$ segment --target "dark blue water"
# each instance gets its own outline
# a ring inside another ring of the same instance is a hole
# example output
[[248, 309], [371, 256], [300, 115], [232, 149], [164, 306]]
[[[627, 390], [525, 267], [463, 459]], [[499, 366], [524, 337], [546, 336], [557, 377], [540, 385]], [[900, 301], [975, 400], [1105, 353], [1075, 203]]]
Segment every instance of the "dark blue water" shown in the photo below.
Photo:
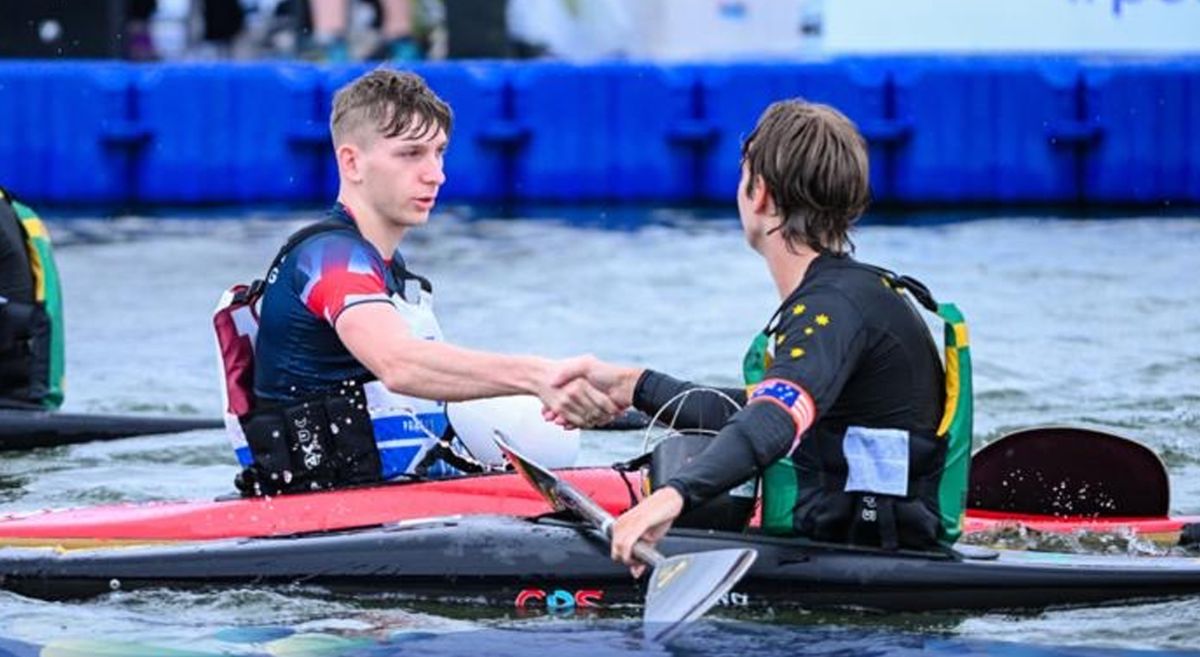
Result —
[[[1042, 423], [1090, 423], [1139, 439], [1163, 454], [1172, 477], [1174, 513], [1200, 513], [1200, 289], [1192, 272], [1200, 257], [1200, 219], [1064, 219], [996, 216], [973, 221], [867, 225], [857, 235], [859, 257], [921, 278], [942, 298], [957, 301], [969, 318], [976, 369], [977, 442], [987, 441], [1010, 429]], [[509, 609], [419, 607], [397, 600], [336, 598], [317, 590], [147, 591], [52, 604], [0, 592], [0, 654], [253, 654], [290, 655], [393, 654], [621, 654], [896, 655], [916, 653], [1101, 655], [1130, 650], [1200, 650], [1200, 607], [1197, 599], [1014, 615], [790, 614], [718, 619], [669, 648], [642, 645], [632, 611], [586, 620], [515, 618]], [[628, 217], [584, 211], [585, 223], [557, 221], [551, 208], [535, 220], [492, 220], [479, 213], [447, 212], [405, 243], [410, 266], [435, 281], [440, 319], [449, 338], [471, 347], [557, 356], [586, 352], [724, 386], [737, 383], [744, 346], [779, 303], [763, 264], [745, 245], [733, 217], [712, 220], [676, 210], [650, 211], [651, 226], [633, 230]], [[222, 289], [260, 275], [278, 246], [304, 217], [245, 216], [205, 221], [137, 220], [52, 222], [65, 289], [68, 330], [68, 410], [104, 412], [168, 412], [216, 415], [220, 406], [209, 314]], [[0, 509], [6, 512], [120, 501], [211, 497], [229, 493], [236, 464], [220, 432], [201, 432], [53, 449], [7, 456], [0, 463]], [[605, 463], [637, 454], [643, 437], [637, 432], [585, 434], [583, 463]]]

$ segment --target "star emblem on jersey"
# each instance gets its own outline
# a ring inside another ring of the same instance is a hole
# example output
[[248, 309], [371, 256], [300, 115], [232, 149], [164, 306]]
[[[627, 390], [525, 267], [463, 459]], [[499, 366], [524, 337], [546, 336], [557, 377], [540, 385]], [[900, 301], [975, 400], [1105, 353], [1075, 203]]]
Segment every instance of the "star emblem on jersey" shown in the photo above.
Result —
[[793, 309], [793, 315], [799, 315], [803, 314], [806, 310], [806, 304], [797, 304]]
[[815, 319], [815, 323], [820, 326], [826, 326], [830, 323], [830, 319], [828, 315], [823, 313], [818, 315]]

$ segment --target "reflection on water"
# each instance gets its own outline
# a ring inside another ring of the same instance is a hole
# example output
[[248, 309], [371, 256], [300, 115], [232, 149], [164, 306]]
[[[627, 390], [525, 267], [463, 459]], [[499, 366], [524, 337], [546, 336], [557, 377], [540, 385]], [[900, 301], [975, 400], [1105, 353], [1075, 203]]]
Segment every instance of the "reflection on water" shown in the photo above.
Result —
[[[957, 301], [968, 317], [976, 366], [976, 437], [981, 443], [1011, 429], [1038, 424], [1088, 422], [1140, 440], [1164, 455], [1173, 482], [1172, 511], [1200, 514], [1200, 290], [1191, 274], [1200, 245], [1200, 220], [1052, 220], [996, 218], [956, 223], [867, 225], [857, 235], [859, 257], [923, 279], [940, 299]], [[746, 247], [734, 219], [701, 219], [679, 210], [654, 211], [649, 226], [635, 229], [635, 214], [607, 215], [583, 210], [585, 221], [499, 220], [463, 213], [442, 214], [406, 243], [409, 266], [434, 280], [441, 322], [450, 339], [478, 348], [561, 356], [585, 352], [719, 385], [737, 385], [743, 347], [779, 303], [760, 259]], [[220, 408], [209, 316], [218, 296], [228, 285], [258, 277], [284, 238], [307, 218], [245, 217], [234, 220], [52, 223], [65, 290], [69, 411], [218, 414]], [[503, 620], [509, 610], [487, 610], [483, 617], [389, 599], [346, 599], [303, 588], [201, 592], [147, 591], [114, 594], [87, 602], [45, 603], [0, 592], [0, 654], [31, 654], [56, 641], [55, 654], [99, 654], [102, 648], [78, 641], [130, 642], [105, 654], [167, 654], [167, 648], [213, 654], [464, 654], [485, 647], [489, 655], [572, 654], [668, 654], [663, 648], [643, 646], [628, 618]], [[914, 653], [1104, 655], [1112, 648], [1200, 649], [1200, 605], [1192, 600], [1013, 615], [784, 614], [722, 620], [700, 626], [669, 654], [841, 655]], [[236, 463], [220, 432], [198, 432], [5, 455], [0, 461], [1, 512], [117, 501], [215, 497], [229, 493]], [[1140, 554], [1150, 548], [1126, 537], [1049, 537], [1026, 534], [998, 537], [1016, 546]], [[641, 433], [586, 433], [582, 461], [602, 464], [634, 456], [641, 445]]]

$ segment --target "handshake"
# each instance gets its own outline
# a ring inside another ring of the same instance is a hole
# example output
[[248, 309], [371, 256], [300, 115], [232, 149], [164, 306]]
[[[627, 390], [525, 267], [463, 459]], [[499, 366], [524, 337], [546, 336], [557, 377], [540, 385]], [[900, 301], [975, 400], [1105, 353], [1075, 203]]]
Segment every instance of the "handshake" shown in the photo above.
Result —
[[604, 362], [592, 356], [580, 356], [550, 363], [540, 382], [537, 396], [543, 401], [543, 418], [568, 429], [594, 427], [610, 422], [632, 405], [635, 385], [643, 372], [641, 368], [625, 367]]

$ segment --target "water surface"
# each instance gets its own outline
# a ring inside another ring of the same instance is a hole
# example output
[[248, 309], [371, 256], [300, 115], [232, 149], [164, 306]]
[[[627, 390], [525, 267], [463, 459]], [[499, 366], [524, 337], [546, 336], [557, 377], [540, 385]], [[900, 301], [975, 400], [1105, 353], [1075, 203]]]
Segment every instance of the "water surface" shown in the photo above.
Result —
[[[921, 278], [940, 299], [957, 301], [969, 320], [975, 364], [977, 444], [1015, 428], [1046, 423], [1089, 423], [1141, 440], [1163, 454], [1172, 477], [1172, 512], [1200, 514], [1200, 287], [1192, 271], [1200, 251], [1200, 219], [1056, 219], [997, 215], [965, 221], [868, 224], [857, 235], [858, 257]], [[437, 215], [430, 226], [405, 240], [408, 265], [434, 281], [440, 319], [448, 338], [471, 347], [555, 356], [589, 353], [719, 385], [736, 385], [743, 350], [779, 302], [761, 260], [746, 247], [734, 218], [701, 218], [680, 210], [647, 211], [645, 228], [631, 229], [625, 217], [584, 211], [585, 222], [555, 220], [556, 210], [539, 211], [539, 219], [495, 219], [480, 211], [457, 209]], [[67, 314], [68, 411], [219, 414], [219, 392], [209, 315], [222, 289], [260, 275], [282, 240], [308, 216], [251, 215], [197, 219], [52, 220]], [[0, 654], [51, 643], [60, 654], [96, 654], [95, 641], [122, 643], [118, 654], [174, 649], [226, 654], [460, 654], [465, 645], [488, 645], [498, 654], [528, 654], [547, 644], [566, 654], [662, 654], [665, 649], [637, 643], [634, 623], [619, 616], [586, 621], [506, 619], [507, 610], [429, 609], [389, 599], [355, 600], [300, 588], [201, 592], [145, 591], [53, 604], [0, 592]], [[679, 654], [728, 654], [753, 650], [761, 655], [954, 653], [1109, 654], [1116, 649], [1200, 650], [1200, 599], [1013, 615], [774, 614], [715, 620], [673, 651]], [[229, 493], [236, 463], [220, 432], [197, 432], [9, 454], [0, 461], [0, 506], [5, 512], [121, 501], [212, 497]], [[598, 464], [636, 455], [643, 436], [633, 433], [586, 433], [582, 461]]]

